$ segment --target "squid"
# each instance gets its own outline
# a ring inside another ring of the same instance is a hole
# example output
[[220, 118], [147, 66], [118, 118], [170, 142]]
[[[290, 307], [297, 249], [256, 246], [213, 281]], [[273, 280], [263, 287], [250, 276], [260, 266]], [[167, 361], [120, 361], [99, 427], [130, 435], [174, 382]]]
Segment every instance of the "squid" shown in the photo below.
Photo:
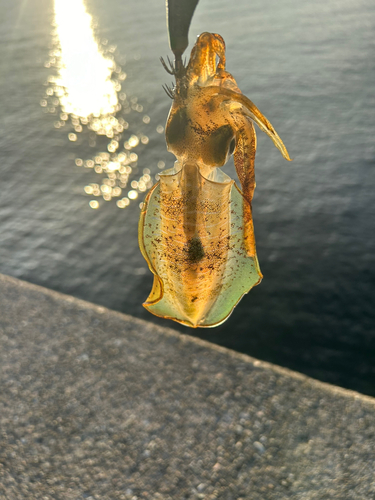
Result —
[[[190, 327], [215, 327], [226, 321], [241, 298], [263, 279], [257, 258], [252, 213], [252, 200], [255, 187], [254, 163], [256, 148], [255, 124], [270, 137], [285, 159], [290, 160], [289, 155], [282, 141], [269, 121], [249, 99], [241, 93], [233, 76], [226, 70], [225, 43], [221, 35], [204, 32], [198, 38], [186, 67], [170, 65], [169, 72], [176, 76], [176, 86], [166, 90], [173, 99], [165, 130], [167, 149], [177, 157], [173, 167], [161, 172], [159, 181], [151, 188], [142, 207], [139, 224], [139, 243], [141, 251], [154, 277], [152, 290], [143, 306], [156, 316], [169, 319]], [[220, 169], [232, 154], [240, 186]]]

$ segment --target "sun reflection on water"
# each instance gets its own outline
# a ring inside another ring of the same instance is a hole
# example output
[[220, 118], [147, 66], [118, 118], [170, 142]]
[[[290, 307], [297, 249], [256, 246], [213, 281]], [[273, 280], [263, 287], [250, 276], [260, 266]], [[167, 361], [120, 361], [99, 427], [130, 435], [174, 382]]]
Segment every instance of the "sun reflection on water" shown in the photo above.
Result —
[[[106, 176], [99, 181], [85, 186], [84, 191], [89, 198], [96, 197], [108, 202], [115, 198], [118, 208], [126, 208], [134, 201], [140, 201], [140, 197], [152, 186], [154, 180], [149, 168], [144, 168], [140, 171], [138, 154], [134, 151], [139, 147], [141, 152], [149, 142], [149, 136], [143, 131], [148, 128], [160, 134], [165, 130], [162, 125], [155, 126], [136, 96], [128, 97], [122, 89], [126, 74], [116, 60], [116, 45], [110, 45], [106, 39], [99, 40], [95, 35], [95, 26], [90, 15], [86, 11], [82, 0], [55, 0], [55, 15], [52, 36], [52, 46], [45, 67], [55, 69], [54, 74], [49, 75], [46, 85], [45, 95], [40, 104], [46, 111], [58, 117], [54, 123], [56, 129], [66, 128], [69, 141], [79, 143], [79, 134], [87, 138], [92, 148], [103, 147], [107, 150], [98, 152], [89, 159], [76, 158], [75, 162], [77, 166], [92, 169], [96, 174]], [[88, 205], [94, 209], [101, 207], [98, 199], [91, 199]], [[111, 139], [105, 146], [100, 137]]]
[[85, 118], [91, 115], [98, 117], [116, 112], [118, 103], [117, 92], [121, 89], [121, 85], [111, 80], [112, 73], [115, 69], [114, 61], [103, 56], [94, 37], [92, 27], [92, 18], [86, 11], [82, 2], [75, 0], [55, 0], [55, 13], [56, 33], [60, 43], [61, 57], [62, 64], [59, 69], [59, 76], [55, 84], [66, 90], [60, 97], [60, 103], [63, 111]]

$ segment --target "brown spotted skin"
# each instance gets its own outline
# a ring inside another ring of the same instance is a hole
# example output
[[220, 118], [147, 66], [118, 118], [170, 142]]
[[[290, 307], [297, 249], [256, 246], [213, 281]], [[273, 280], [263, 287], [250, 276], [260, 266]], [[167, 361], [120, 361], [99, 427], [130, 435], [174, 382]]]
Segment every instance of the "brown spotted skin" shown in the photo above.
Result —
[[[147, 196], [140, 218], [139, 239], [141, 250], [155, 276], [153, 288], [144, 306], [154, 314], [177, 321], [190, 327], [211, 327], [221, 323], [229, 316], [241, 297], [262, 279], [257, 259], [251, 209], [251, 203], [255, 186], [254, 164], [256, 148], [256, 139], [253, 121], [270, 136], [283, 155], [289, 159], [288, 153], [273, 127], [249, 99], [242, 95], [232, 75], [225, 70], [225, 45], [221, 35], [204, 33], [198, 39], [185, 72], [177, 78], [174, 98], [166, 126], [167, 149], [177, 157], [176, 168], [162, 173], [160, 181]], [[232, 153], [242, 189], [242, 194], [230, 179], [217, 168], [224, 165]]]

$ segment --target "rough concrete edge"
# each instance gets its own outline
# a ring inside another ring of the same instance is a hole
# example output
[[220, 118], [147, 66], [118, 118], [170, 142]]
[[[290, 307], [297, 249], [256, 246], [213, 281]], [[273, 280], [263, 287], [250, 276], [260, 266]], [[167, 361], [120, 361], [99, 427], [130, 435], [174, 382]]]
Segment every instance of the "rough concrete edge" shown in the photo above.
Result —
[[[375, 398], [347, 389], [314, 379], [308, 376], [284, 367], [279, 366], [268, 362], [259, 360], [250, 356], [186, 334], [152, 323], [156, 330], [161, 334], [178, 338], [184, 342], [190, 342], [206, 348], [215, 350], [232, 357], [251, 364], [257, 368], [261, 368], [272, 371], [283, 376], [290, 377], [322, 390], [349, 398], [360, 400], [375, 407]], [[0, 274], [0, 281], [7, 281], [23, 288], [38, 291], [55, 298], [69, 303], [73, 303], [80, 307], [88, 309], [92, 309], [100, 314], [109, 313], [125, 320], [130, 320], [140, 325], [151, 324], [145, 320], [117, 311], [59, 292], [28, 282], [6, 275]]]

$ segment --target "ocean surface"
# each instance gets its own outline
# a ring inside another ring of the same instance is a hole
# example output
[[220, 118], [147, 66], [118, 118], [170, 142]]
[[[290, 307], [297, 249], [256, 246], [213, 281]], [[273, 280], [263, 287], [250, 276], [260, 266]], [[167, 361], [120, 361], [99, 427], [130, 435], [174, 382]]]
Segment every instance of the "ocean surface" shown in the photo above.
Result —
[[[299, 2], [290, 0], [248, 1], [200, 0], [191, 26], [189, 54], [196, 36], [204, 31], [221, 33], [227, 44], [227, 66], [242, 90], [274, 125], [294, 161], [286, 162], [269, 139], [259, 130], [256, 169], [257, 186], [253, 206], [258, 256], [264, 281], [243, 298], [228, 321], [218, 328], [193, 330], [152, 316], [141, 306], [152, 286], [152, 276], [137, 246], [139, 206], [160, 169], [171, 167], [175, 158], [166, 151], [163, 129], [171, 102], [161, 87], [172, 80], [159, 63], [159, 57], [169, 55], [164, 0], [105, 0], [0, 0], [2, 15], [0, 21], [0, 272], [118, 310], [304, 373], [316, 378], [375, 396], [375, 5], [372, 0]], [[232, 164], [224, 170], [235, 177]]]

